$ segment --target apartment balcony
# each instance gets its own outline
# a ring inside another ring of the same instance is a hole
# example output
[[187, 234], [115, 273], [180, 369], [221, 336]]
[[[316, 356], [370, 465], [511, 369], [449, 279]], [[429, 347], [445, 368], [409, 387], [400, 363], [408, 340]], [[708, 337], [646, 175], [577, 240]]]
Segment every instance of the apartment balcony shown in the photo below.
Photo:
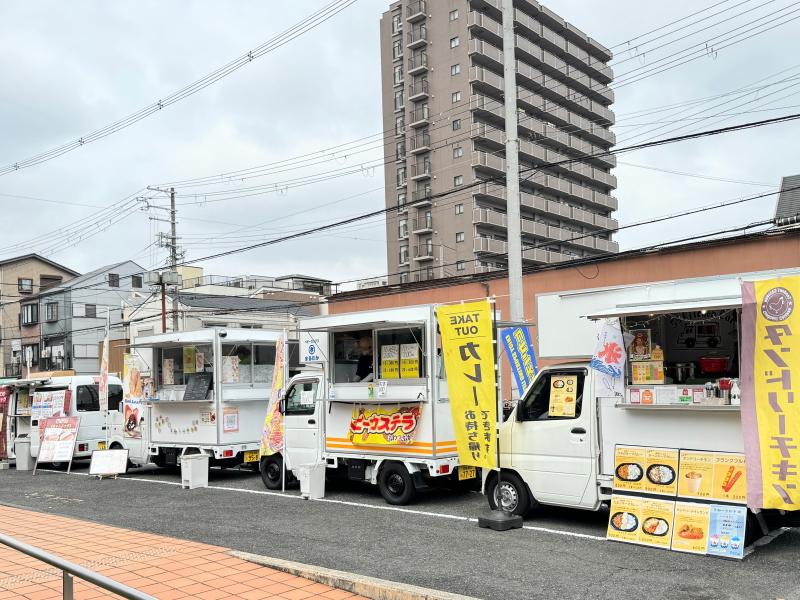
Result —
[[412, 192], [412, 202], [415, 207], [423, 207], [432, 204], [432, 191], [428, 186], [424, 189]]
[[426, 105], [413, 110], [409, 114], [409, 126], [412, 128], [417, 128], [429, 125], [430, 123], [430, 112], [428, 106]]
[[484, 13], [476, 10], [473, 10], [467, 13], [467, 26], [469, 30], [498, 47], [502, 47], [503, 43], [503, 39], [502, 24]]
[[482, 67], [469, 67], [469, 82], [471, 83], [473, 90], [485, 93], [497, 95], [498, 97], [504, 93], [504, 78]]
[[436, 279], [435, 274], [432, 269], [426, 269], [425, 271], [415, 274], [415, 281], [419, 282], [424, 281], [430, 281]]
[[427, 4], [426, 0], [417, 0], [417, 1], [409, 3], [406, 8], [407, 16], [405, 20], [412, 23], [424, 19], [427, 15]]
[[415, 247], [415, 255], [414, 260], [419, 262], [426, 261], [434, 259], [434, 249], [433, 245], [422, 244]]
[[474, 274], [481, 274], [488, 273], [505, 270], [505, 269], [493, 266], [489, 266], [477, 265], [474, 268]]
[[406, 266], [410, 264], [410, 257], [407, 251], [405, 252], [401, 252], [399, 253], [398, 262], [398, 266]]
[[412, 50], [427, 45], [428, 39], [427, 28], [423, 25], [411, 30], [407, 35], [407, 48], [412, 49]]
[[429, 98], [429, 87], [427, 79], [423, 79], [409, 86], [409, 100], [414, 102], [423, 100]]
[[481, 39], [470, 39], [468, 45], [468, 53], [473, 59], [473, 63], [485, 66], [501, 73], [504, 67], [504, 54], [501, 48], [493, 45]]
[[432, 174], [431, 162], [426, 160], [415, 164], [411, 165], [410, 180], [417, 181], [430, 178]]
[[483, 152], [475, 151], [472, 154], [472, 159], [471, 163], [473, 168], [493, 176], [501, 176], [506, 174], [506, 162], [504, 158]]
[[425, 131], [412, 137], [408, 137], [408, 150], [411, 155], [416, 154], [431, 150], [430, 149], [430, 137], [429, 132]]
[[20, 363], [12, 363], [4, 365], [4, 378], [17, 378], [21, 377], [22, 367]]
[[[523, 250], [522, 255], [523, 263], [528, 265], [543, 264], [551, 264], [568, 260], [567, 256], [561, 253], [537, 248]], [[478, 237], [474, 238], [473, 250], [476, 254], [483, 255], [507, 255], [508, 251], [508, 243], [504, 241]]]
[[413, 219], [412, 233], [416, 234], [420, 234], [429, 233], [433, 231], [433, 220], [431, 215], [425, 215], [425, 216], [418, 218]]
[[407, 75], [415, 75], [428, 71], [428, 58], [426, 52], [421, 52], [421, 53], [408, 59], [408, 64]]
[[506, 214], [484, 208], [480, 208], [476, 206], [473, 210], [473, 224], [479, 225], [484, 229], [503, 231], [507, 230], [507, 218]]
[[618, 242], [596, 238], [595, 239], [595, 248], [604, 252], [615, 253], [619, 253], [619, 246]]
[[618, 220], [600, 215], [592, 215], [594, 218], [594, 225], [599, 227], [603, 229], [614, 231], [619, 228], [619, 224]]

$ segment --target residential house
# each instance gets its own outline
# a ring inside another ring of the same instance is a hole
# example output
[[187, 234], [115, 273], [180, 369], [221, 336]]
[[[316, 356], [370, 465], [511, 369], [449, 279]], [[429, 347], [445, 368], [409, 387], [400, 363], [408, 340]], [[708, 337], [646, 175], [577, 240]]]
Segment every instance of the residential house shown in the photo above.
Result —
[[0, 359], [4, 368], [4, 377], [20, 377], [22, 357], [25, 350], [32, 354], [32, 360], [38, 363], [39, 335], [39, 315], [38, 308], [25, 308], [36, 294], [70, 280], [79, 275], [76, 271], [36, 254], [28, 254], [0, 261], [0, 303], [2, 307], [0, 314]]
[[[127, 343], [126, 330], [123, 325], [123, 315], [125, 307], [130, 305], [132, 296], [143, 298], [150, 293], [143, 285], [143, 268], [131, 260], [106, 266], [39, 293], [36, 297], [39, 303], [40, 326], [40, 357], [38, 367], [43, 371], [49, 370], [72, 369], [79, 375], [99, 374], [100, 345], [105, 335], [105, 326], [109, 323], [111, 348]], [[119, 372], [122, 366], [111, 365], [111, 372]]]

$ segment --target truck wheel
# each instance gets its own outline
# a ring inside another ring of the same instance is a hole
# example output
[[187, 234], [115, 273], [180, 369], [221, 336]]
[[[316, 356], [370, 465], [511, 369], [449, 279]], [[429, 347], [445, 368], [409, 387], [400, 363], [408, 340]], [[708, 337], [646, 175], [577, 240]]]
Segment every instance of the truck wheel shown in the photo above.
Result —
[[497, 478], [494, 477], [488, 487], [487, 492], [489, 504], [492, 510], [497, 510], [499, 503], [505, 512], [509, 512], [513, 515], [524, 516], [530, 511], [530, 501], [527, 488], [521, 478], [514, 473], [509, 473], [503, 472], [500, 485], [498, 491]]
[[708, 347], [713, 348], [717, 347], [719, 340], [716, 338], [712, 338], [707, 339], [707, 343]]
[[413, 501], [416, 491], [411, 476], [403, 464], [392, 463], [384, 467], [380, 474], [378, 482], [381, 495], [388, 504], [397, 505], [406, 505]]
[[693, 338], [688, 338], [685, 342], [686, 347], [688, 348], [692, 348], [695, 346], [696, 342], [697, 341]]
[[282, 477], [284, 472], [282, 455], [274, 454], [264, 458], [261, 462], [260, 471], [262, 480], [266, 488], [270, 490], [280, 490], [282, 487]]

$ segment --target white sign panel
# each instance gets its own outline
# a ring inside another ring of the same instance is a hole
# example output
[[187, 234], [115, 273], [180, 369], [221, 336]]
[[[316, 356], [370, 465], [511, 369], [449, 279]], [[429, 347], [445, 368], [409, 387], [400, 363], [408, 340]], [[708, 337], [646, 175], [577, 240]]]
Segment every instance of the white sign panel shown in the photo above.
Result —
[[301, 350], [300, 363], [323, 363], [328, 361], [328, 357], [326, 356], [327, 348], [328, 334], [320, 332], [300, 332], [300, 348]]

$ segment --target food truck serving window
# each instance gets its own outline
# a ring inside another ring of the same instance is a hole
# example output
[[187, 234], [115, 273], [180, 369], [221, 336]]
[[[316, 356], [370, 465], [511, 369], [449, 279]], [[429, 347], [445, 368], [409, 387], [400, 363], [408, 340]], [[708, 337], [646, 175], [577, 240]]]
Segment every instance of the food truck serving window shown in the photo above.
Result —
[[378, 367], [381, 379], [412, 378], [420, 378], [425, 376], [424, 346], [423, 327], [407, 327], [401, 329], [379, 330], [376, 334], [378, 354]]
[[523, 421], [566, 419], [573, 419], [580, 416], [582, 408], [582, 398], [585, 375], [584, 371], [566, 371], [562, 372], [552, 371], [544, 374], [538, 378], [524, 400], [518, 404], [518, 420]]

